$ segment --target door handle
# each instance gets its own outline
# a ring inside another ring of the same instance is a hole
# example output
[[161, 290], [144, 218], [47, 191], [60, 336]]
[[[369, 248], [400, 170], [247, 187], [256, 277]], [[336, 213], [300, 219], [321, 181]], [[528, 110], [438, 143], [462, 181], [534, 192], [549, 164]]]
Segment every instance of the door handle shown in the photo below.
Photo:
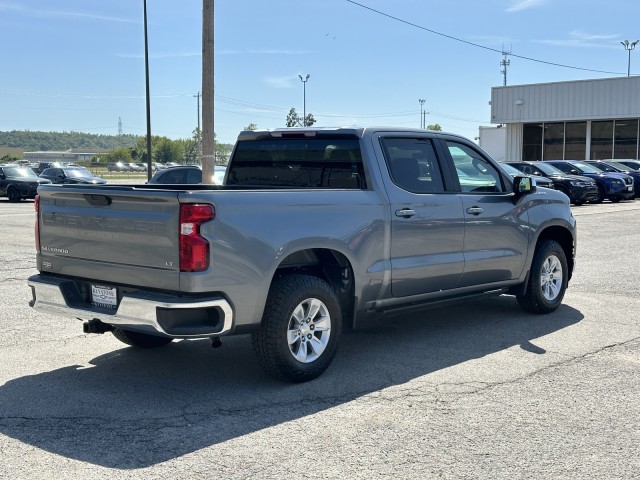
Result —
[[480, 207], [470, 207], [466, 210], [468, 214], [474, 215], [478, 215], [482, 213], [483, 213], [483, 209]]
[[397, 210], [395, 211], [395, 215], [399, 217], [401, 217], [408, 218], [413, 216], [417, 213], [412, 209], [404, 208], [406, 209]]

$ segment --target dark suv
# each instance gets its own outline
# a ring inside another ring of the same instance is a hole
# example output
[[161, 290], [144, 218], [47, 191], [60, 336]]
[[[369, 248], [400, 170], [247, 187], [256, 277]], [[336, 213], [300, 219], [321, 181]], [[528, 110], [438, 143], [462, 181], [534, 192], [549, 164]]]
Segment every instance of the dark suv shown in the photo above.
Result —
[[598, 189], [598, 196], [595, 202], [600, 203], [606, 198], [613, 202], [617, 202], [634, 198], [633, 178], [627, 175], [618, 173], [606, 173], [583, 161], [567, 160], [549, 160], [544, 163], [548, 163], [566, 173], [588, 177], [592, 179], [596, 182]]
[[614, 173], [622, 173], [631, 176], [634, 180], [634, 186], [635, 198], [640, 198], [640, 172], [633, 169], [626, 165], [619, 163], [614, 160], [594, 160], [592, 161], [586, 161], [591, 165], [605, 172]]
[[566, 194], [569, 198], [572, 204], [579, 205], [589, 202], [595, 202], [598, 198], [598, 188], [596, 182], [588, 177], [568, 174], [545, 162], [527, 162], [523, 161], [521, 162], [505, 162], [525, 174], [546, 177], [552, 180], [554, 188]]
[[11, 202], [17, 202], [23, 199], [28, 198], [33, 199], [36, 195], [38, 186], [44, 184], [49, 184], [52, 182], [38, 177], [32, 169], [26, 166], [14, 165], [0, 165], [0, 196], [7, 196]]

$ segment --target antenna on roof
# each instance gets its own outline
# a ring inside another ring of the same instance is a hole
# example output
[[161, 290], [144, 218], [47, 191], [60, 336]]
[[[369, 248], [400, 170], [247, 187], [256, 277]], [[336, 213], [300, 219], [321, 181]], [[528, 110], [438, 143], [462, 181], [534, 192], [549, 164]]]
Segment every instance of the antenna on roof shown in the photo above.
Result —
[[499, 64], [503, 67], [500, 73], [503, 74], [503, 86], [507, 86], [507, 68], [510, 64], [510, 59], [509, 61], [507, 56], [511, 54], [511, 50], [507, 51], [506, 52], [503, 45], [502, 50], [503, 60]]

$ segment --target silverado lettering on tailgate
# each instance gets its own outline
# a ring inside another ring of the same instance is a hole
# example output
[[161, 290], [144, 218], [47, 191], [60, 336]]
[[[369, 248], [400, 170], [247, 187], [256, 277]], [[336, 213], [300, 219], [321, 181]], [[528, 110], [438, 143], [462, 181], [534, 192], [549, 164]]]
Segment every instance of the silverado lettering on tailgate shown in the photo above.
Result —
[[42, 217], [43, 224], [48, 225], [80, 227], [96, 230], [127, 232], [158, 233], [164, 230], [165, 223], [161, 221], [155, 221], [95, 216], [80, 215], [52, 212], [43, 212]]

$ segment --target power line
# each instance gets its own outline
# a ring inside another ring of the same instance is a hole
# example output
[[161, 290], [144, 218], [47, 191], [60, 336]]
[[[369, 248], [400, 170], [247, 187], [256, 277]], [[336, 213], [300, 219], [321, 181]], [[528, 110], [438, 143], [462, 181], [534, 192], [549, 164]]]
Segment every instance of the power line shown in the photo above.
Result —
[[[448, 39], [493, 52], [502, 54], [503, 52], [500, 50], [472, 42], [450, 35], [439, 32], [408, 21], [361, 4], [353, 0], [345, 0], [348, 2], [355, 5], [404, 24], [417, 28]], [[620, 72], [605, 71], [579, 67], [556, 63], [525, 56], [510, 53], [511, 56], [525, 60], [559, 67], [591, 72], [618, 75], [624, 74]]]

